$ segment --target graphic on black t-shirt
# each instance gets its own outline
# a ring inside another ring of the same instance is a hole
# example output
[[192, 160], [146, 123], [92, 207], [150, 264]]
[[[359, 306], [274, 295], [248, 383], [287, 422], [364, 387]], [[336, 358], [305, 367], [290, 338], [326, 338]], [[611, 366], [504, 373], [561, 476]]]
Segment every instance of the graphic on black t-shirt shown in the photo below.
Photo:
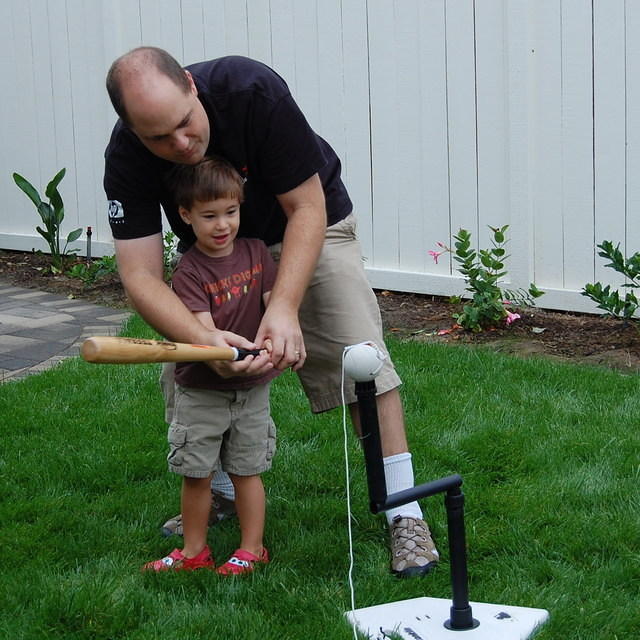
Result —
[[108, 211], [109, 219], [111, 224], [116, 224], [124, 222], [124, 210], [121, 202], [117, 200], [109, 200], [108, 205]]

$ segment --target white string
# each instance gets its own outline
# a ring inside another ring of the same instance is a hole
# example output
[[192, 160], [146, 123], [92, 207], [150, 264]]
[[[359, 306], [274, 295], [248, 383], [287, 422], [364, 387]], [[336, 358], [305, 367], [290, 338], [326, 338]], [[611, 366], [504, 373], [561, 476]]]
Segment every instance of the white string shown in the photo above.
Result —
[[345, 379], [344, 362], [347, 349], [345, 348], [342, 355], [341, 378], [341, 391], [344, 445], [345, 467], [346, 496], [348, 525], [349, 559], [348, 582], [350, 590], [352, 626], [354, 640], [358, 640], [356, 623], [354, 614], [355, 610], [355, 593], [353, 581], [354, 556], [353, 549], [351, 501], [350, 494], [350, 480], [348, 450], [347, 408], [345, 398]]

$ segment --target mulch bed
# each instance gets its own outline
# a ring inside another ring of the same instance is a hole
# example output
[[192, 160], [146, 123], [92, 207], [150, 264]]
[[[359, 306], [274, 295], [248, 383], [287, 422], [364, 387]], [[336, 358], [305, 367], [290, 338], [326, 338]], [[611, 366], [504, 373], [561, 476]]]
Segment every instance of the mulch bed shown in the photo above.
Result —
[[[452, 329], [453, 323], [452, 315], [460, 310], [460, 305], [442, 297], [387, 291], [376, 291], [378, 298], [385, 328], [401, 338], [448, 343], [461, 343], [483, 345], [502, 351], [526, 356], [539, 355], [561, 359], [603, 365], [631, 372], [640, 371], [640, 332], [637, 324], [624, 324], [618, 320], [596, 315], [551, 311], [535, 308], [520, 310], [521, 318], [510, 327], [477, 333]], [[49, 269], [49, 257], [37, 252], [0, 251], [0, 280], [19, 286], [44, 290], [117, 308], [127, 308], [127, 301], [117, 273], [98, 279], [93, 285], [86, 285], [80, 280], [64, 274], [52, 274]]]

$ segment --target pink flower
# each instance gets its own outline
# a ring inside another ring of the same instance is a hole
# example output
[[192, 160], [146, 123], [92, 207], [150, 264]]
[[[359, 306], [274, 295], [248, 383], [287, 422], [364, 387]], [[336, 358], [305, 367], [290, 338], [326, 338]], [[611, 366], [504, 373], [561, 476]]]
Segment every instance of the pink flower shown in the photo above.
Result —
[[520, 315], [516, 313], [512, 313], [508, 311], [507, 310], [507, 315], [505, 320], [507, 325], [511, 324], [518, 319], [522, 318], [521, 317]]
[[428, 253], [433, 259], [436, 265], [440, 256], [450, 250], [445, 244], [441, 242], [436, 242], [437, 246], [443, 250], [441, 251], [428, 250]]

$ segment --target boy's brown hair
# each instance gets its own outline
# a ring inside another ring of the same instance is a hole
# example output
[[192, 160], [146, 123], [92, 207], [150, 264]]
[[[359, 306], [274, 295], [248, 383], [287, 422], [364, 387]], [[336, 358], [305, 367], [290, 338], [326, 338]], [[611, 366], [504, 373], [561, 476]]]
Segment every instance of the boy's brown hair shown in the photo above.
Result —
[[231, 164], [218, 156], [209, 156], [194, 165], [178, 165], [172, 170], [169, 180], [176, 204], [188, 210], [192, 208], [195, 202], [207, 202], [223, 198], [237, 199], [240, 204], [243, 200], [243, 179]]

